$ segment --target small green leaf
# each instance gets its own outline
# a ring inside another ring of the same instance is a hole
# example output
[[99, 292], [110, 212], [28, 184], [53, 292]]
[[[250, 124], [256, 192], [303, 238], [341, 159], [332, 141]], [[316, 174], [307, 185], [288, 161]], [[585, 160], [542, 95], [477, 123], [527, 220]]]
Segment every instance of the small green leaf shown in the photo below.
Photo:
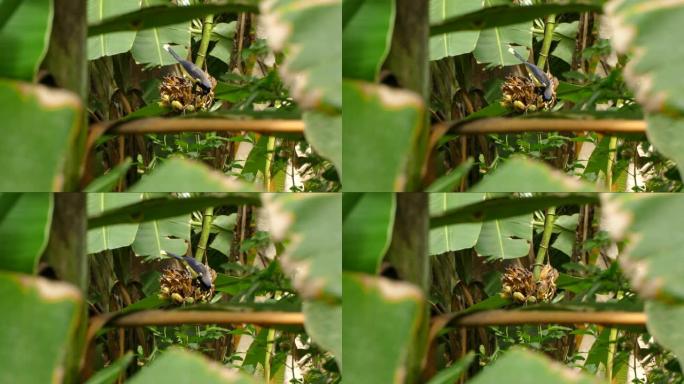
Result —
[[461, 181], [468, 173], [474, 162], [473, 158], [468, 158], [464, 163], [460, 164], [448, 174], [441, 177], [433, 182], [426, 190], [426, 192], [452, 192]]
[[110, 365], [102, 369], [93, 375], [85, 384], [114, 384], [122, 373], [124, 372], [133, 359], [134, 355], [132, 351], [129, 351], [123, 356], [118, 359]]
[[474, 351], [470, 351], [463, 357], [446, 368], [437, 373], [427, 384], [451, 384], [457, 381], [462, 374], [467, 371], [467, 370], [473, 361], [475, 357]]
[[120, 179], [124, 177], [133, 162], [131, 158], [127, 157], [123, 162], [111, 169], [105, 174], [92, 181], [84, 190], [84, 192], [111, 192], [116, 186]]

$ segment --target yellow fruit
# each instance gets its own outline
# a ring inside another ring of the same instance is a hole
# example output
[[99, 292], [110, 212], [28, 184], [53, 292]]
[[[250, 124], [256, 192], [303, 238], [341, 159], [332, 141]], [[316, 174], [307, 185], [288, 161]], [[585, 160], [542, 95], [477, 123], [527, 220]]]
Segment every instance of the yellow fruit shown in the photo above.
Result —
[[526, 300], [525, 296], [520, 292], [517, 292], [517, 291], [513, 293], [513, 297], [515, 301], [519, 302], [524, 303]]

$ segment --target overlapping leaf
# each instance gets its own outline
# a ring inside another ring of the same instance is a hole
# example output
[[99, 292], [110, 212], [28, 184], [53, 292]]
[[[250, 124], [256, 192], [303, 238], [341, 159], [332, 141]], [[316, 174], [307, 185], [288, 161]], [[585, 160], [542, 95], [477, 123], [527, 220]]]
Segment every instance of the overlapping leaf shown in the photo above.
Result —
[[53, 13], [53, 0], [34, 0], [30, 1], [6, 1], [0, 2], [0, 10], [7, 14], [0, 14], [0, 52], [3, 52], [3, 58], [0, 62], [0, 78], [10, 78], [19, 80], [32, 81], [47, 50], [52, 23]]
[[346, 172], [343, 181], [345, 191], [365, 191], [374, 192], [401, 191], [406, 190], [410, 163], [418, 152], [419, 139], [424, 128], [424, 104], [418, 95], [411, 92], [363, 82], [345, 81], [343, 85], [343, 91], [345, 107], [343, 137], [343, 161]]
[[53, 203], [53, 196], [49, 193], [24, 193], [17, 194], [17, 198], [8, 211], [0, 221], [0, 269], [30, 274], [34, 273], [41, 255], [47, 243], [51, 226]]
[[85, 313], [83, 298], [78, 289], [68, 283], [51, 281], [38, 277], [0, 271], [0, 311], [3, 315], [0, 319], [0, 339], [6, 341], [0, 344], [0, 382], [7, 383], [24, 384], [62, 382], [69, 367], [66, 362], [68, 350], [72, 350], [72, 343], [78, 339], [77, 335], [82, 313]]
[[345, 272], [343, 278], [344, 298], [343, 307], [343, 348], [346, 367], [344, 374], [346, 382], [355, 383], [402, 383], [406, 380], [409, 351], [412, 349], [418, 335], [425, 309], [425, 300], [420, 290], [409, 283], [393, 281], [381, 277]]
[[[437, 60], [449, 56], [454, 56], [471, 52], [475, 49], [476, 44], [480, 35], [480, 30], [444, 33], [430, 37], [430, 60]], [[439, 0], [430, 0], [430, 24], [437, 24], [442, 22], [447, 19], [475, 11], [482, 8], [484, 0], [463, 0], [459, 1]]]
[[[482, 228], [482, 223], [477, 222], [467, 224], [447, 225], [437, 228], [430, 229], [430, 243], [429, 254], [436, 255], [451, 251], [455, 251], [472, 247], [476, 244]], [[485, 198], [485, 194], [481, 193], [430, 193], [430, 216], [440, 215], [449, 210], [481, 201]]]
[[76, 95], [66, 91], [47, 88], [43, 86], [17, 82], [0, 80], [0, 113], [4, 118], [2, 136], [0, 143], [0, 164], [2, 164], [2, 177], [0, 177], [0, 190], [28, 192], [60, 191], [65, 188], [65, 178], [63, 174], [67, 160], [76, 150], [78, 134], [81, 128], [82, 104]]

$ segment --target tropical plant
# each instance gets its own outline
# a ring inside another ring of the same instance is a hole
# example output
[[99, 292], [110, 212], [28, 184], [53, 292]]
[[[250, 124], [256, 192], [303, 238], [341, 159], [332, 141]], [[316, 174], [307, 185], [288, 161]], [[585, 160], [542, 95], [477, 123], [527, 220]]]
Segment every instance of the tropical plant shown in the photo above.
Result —
[[[366, 2], [349, 0], [344, 3], [343, 28], [343, 97], [347, 106], [344, 122], [344, 158], [347, 168], [347, 191], [470, 191], [491, 176], [522, 171], [519, 167], [546, 167], [594, 184], [597, 191], [677, 191], [681, 188], [679, 123], [682, 94], [676, 66], [680, 53], [669, 48], [677, 45], [673, 32], [684, 9], [680, 4], [649, 1], [464, 0], [380, 1]], [[526, 189], [501, 184], [499, 191], [537, 191], [537, 181], [531, 178]], [[375, 166], [367, 168], [368, 155]]]
[[346, 362], [345, 379], [353, 382], [450, 383], [469, 381], [475, 383], [529, 383], [588, 382], [633, 383], [682, 382], [681, 334], [676, 326], [682, 319], [680, 286], [682, 271], [678, 253], [680, 239], [667, 230], [681, 221], [684, 198], [674, 194], [523, 194], [445, 193], [417, 194], [361, 193], [345, 194], [343, 208], [343, 279], [344, 285], [343, 340]]
[[[0, 148], [3, 166], [0, 189], [6, 191], [175, 191], [247, 191], [252, 183], [267, 191], [334, 191], [339, 189], [341, 116], [340, 76], [341, 44], [335, 24], [339, 25], [340, 3], [307, 1], [292, 9], [286, 1], [232, 0], [228, 1], [168, 0], [75, 1], [67, 0], [41, 0], [29, 2], [5, 1], [0, 8], [0, 47], [5, 53], [0, 69], [0, 112], [9, 117]], [[207, 78], [201, 88], [170, 53]], [[165, 186], [150, 187], [148, 180], [174, 180]], [[320, 36], [326, 39], [326, 55], [318, 54]]]
[[[62, 382], [114, 383], [130, 377], [131, 382], [220, 383], [339, 383], [341, 367], [340, 195], [179, 194], [103, 193], [82, 194], [6, 193], [0, 195], [0, 249], [2, 253], [0, 281], [2, 315], [0, 336], [7, 341], [0, 348], [0, 383]], [[211, 277], [210, 286], [202, 287], [194, 265], [200, 265]], [[182, 263], [168, 256], [172, 254], [191, 256], [190, 260]], [[304, 273], [299, 265], [310, 266]]]

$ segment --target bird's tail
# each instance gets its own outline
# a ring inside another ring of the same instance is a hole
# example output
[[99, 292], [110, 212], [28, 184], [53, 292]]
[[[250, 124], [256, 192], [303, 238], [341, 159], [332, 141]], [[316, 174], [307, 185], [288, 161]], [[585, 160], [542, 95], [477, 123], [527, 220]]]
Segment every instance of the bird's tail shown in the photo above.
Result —
[[181, 62], [183, 59], [173, 51], [170, 45], [168, 44], [164, 44], [163, 47], [166, 51], [170, 53], [177, 61]]
[[163, 254], [165, 254], [172, 257], [182, 261], [183, 259], [182, 257], [173, 253], [167, 251], [163, 251]]
[[514, 55], [522, 62], [526, 64], [527, 64], [527, 60], [520, 55], [512, 46], [509, 46], [508, 51]]
[[509, 45], [508, 51], [513, 54], [524, 64], [529, 68], [533, 75], [541, 84], [545, 86], [549, 86], [550, 82], [548, 77], [540, 68], [533, 64], [529, 62], [514, 50], [512, 46]]

